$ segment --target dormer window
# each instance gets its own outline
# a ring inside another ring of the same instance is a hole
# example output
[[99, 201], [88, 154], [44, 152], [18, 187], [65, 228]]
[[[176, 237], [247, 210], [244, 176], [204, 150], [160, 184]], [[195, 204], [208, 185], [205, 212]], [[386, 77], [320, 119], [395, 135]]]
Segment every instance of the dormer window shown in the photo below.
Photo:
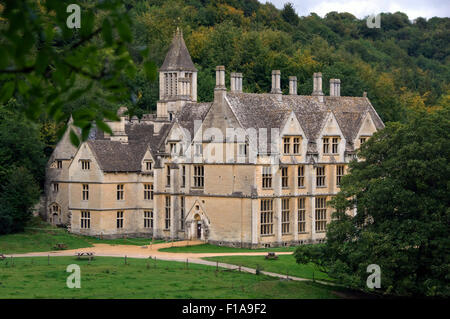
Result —
[[81, 163], [82, 170], [89, 170], [90, 168], [90, 161], [88, 160], [82, 160], [80, 161]]
[[301, 151], [301, 136], [285, 136], [287, 137], [283, 137], [283, 153], [286, 154], [290, 154], [299, 155]]
[[360, 145], [364, 144], [367, 140], [369, 138], [365, 136], [364, 137], [360, 137]]
[[338, 152], [339, 138], [337, 137], [333, 137], [332, 140], [332, 152], [333, 154], [337, 154]]
[[323, 140], [323, 153], [326, 154], [338, 154], [338, 147], [340, 142], [340, 138], [338, 137], [324, 137]]
[[300, 137], [294, 137], [293, 140], [293, 153], [296, 154], [300, 154], [300, 145], [301, 141]]
[[145, 168], [147, 171], [151, 171], [152, 169], [152, 161], [146, 161], [144, 162], [145, 164]]
[[62, 160], [57, 160], [56, 163], [57, 169], [62, 169]]
[[289, 154], [290, 152], [290, 137], [284, 137], [283, 140], [283, 150], [284, 154]]

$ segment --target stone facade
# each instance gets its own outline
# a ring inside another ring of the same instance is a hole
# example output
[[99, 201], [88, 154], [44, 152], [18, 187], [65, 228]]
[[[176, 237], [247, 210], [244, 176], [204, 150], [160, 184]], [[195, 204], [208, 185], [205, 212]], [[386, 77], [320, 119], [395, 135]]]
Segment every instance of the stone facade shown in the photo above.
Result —
[[340, 80], [333, 78], [333, 96], [325, 96], [322, 92], [322, 74], [314, 73], [314, 89], [311, 96], [297, 96], [297, 79], [291, 76], [289, 95], [282, 95], [279, 70], [272, 71], [272, 91], [266, 94], [242, 93], [242, 73], [232, 73], [231, 91], [227, 90], [225, 83], [225, 67], [219, 66], [216, 70], [216, 84], [213, 103], [197, 103], [197, 72], [187, 50], [181, 32], [177, 31], [160, 72], [160, 96], [156, 114], [147, 114], [141, 119], [126, 117], [124, 108], [119, 109], [120, 122], [109, 123], [113, 132], [113, 136], [94, 130], [89, 139], [77, 149], [71, 146], [67, 133], [58, 144], [48, 163], [46, 190], [47, 220], [55, 224], [65, 225], [74, 233], [110, 238], [128, 236], [181, 239], [200, 239], [214, 244], [241, 247], [277, 246], [316, 242], [324, 239], [326, 226], [331, 220], [332, 209], [325, 204], [339, 191], [339, 177], [346, 173], [348, 163], [355, 158], [355, 150], [377, 130], [385, 127], [367, 97], [340, 97]]

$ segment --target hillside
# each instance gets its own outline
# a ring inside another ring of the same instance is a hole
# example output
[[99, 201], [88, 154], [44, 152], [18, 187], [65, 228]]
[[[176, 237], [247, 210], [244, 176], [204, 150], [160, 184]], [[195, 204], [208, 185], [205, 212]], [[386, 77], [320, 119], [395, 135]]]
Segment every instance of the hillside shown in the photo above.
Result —
[[[148, 45], [156, 65], [161, 65], [175, 29], [180, 26], [194, 62], [199, 70], [198, 79], [198, 94], [201, 101], [210, 101], [213, 97], [215, 65], [225, 65], [227, 72], [242, 72], [244, 76], [244, 92], [269, 92], [271, 69], [281, 69], [283, 93], [287, 93], [288, 76], [295, 75], [299, 81], [298, 94], [310, 94], [312, 90], [312, 72], [322, 72], [324, 77], [324, 90], [327, 95], [329, 78], [341, 78], [343, 95], [361, 96], [365, 90], [373, 104], [385, 122], [403, 120], [410, 109], [433, 109], [438, 105], [449, 104], [449, 56], [450, 18], [417, 19], [412, 23], [405, 14], [399, 12], [382, 14], [380, 29], [368, 29], [365, 19], [358, 19], [348, 13], [329, 12], [323, 19], [313, 13], [307, 16], [298, 16], [289, 4], [280, 10], [269, 4], [262, 4], [255, 0], [223, 0], [219, 1], [201, 0], [159, 0], [141, 1], [127, 1], [133, 17], [135, 42], [131, 50], [137, 51], [142, 45]], [[136, 98], [133, 99], [137, 114], [154, 109], [158, 98], [158, 82], [150, 84], [144, 80], [143, 72], [135, 78], [128, 80]]]

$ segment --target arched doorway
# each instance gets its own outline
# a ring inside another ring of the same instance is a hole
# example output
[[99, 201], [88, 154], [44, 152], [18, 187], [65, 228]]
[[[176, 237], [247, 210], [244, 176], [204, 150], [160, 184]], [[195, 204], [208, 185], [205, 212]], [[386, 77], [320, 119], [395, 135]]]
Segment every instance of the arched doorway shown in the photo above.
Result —
[[57, 225], [62, 223], [61, 218], [61, 208], [58, 204], [54, 203], [50, 206], [50, 221], [53, 225]]

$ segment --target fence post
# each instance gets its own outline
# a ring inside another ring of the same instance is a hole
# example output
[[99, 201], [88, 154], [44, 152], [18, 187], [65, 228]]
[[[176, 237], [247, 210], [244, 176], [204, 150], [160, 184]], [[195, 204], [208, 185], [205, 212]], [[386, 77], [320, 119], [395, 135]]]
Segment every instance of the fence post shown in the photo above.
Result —
[[127, 263], [127, 256], [125, 254], [124, 262], [126, 266]]
[[218, 261], [216, 261], [216, 271], [218, 271]]
[[50, 256], [48, 254], [48, 266], [50, 263]]
[[188, 257], [186, 260], [186, 269], [188, 269], [188, 265], [189, 265], [188, 261]]

